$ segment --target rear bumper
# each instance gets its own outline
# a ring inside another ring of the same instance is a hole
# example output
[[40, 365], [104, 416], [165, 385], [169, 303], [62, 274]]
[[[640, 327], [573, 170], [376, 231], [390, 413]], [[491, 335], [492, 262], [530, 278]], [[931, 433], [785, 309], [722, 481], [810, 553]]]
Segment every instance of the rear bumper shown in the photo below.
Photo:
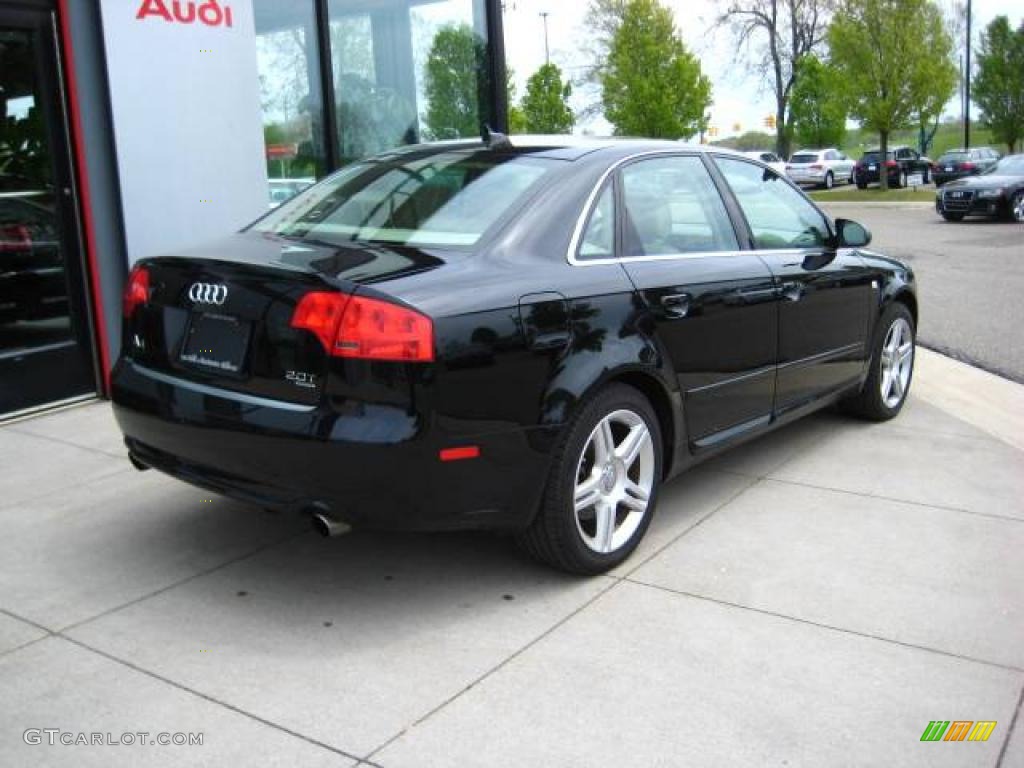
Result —
[[[356, 526], [405, 530], [518, 529], [528, 524], [536, 508], [547, 471], [552, 430], [512, 428], [486, 431], [470, 436], [462, 428], [457, 439], [436, 420], [390, 406], [360, 403], [306, 406], [257, 398], [204, 386], [146, 369], [122, 358], [112, 375], [113, 410], [130, 453], [143, 463], [189, 483], [263, 507], [300, 510], [315, 507]], [[469, 444], [480, 446], [480, 458], [448, 462], [439, 461], [439, 450]]]

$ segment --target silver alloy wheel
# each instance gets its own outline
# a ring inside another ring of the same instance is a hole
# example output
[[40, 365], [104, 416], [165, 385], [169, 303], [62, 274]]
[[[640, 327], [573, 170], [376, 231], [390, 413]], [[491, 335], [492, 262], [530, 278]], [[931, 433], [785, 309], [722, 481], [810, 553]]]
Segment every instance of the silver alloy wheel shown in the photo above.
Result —
[[904, 317], [898, 317], [888, 330], [880, 355], [880, 391], [882, 400], [886, 407], [891, 409], [897, 407], [905, 395], [909, 383], [914, 361], [914, 342], [910, 325]]
[[834, 179], [833, 175], [830, 171], [826, 173], [825, 180], [825, 189], [832, 189], [834, 185]]
[[648, 428], [642, 417], [631, 410], [621, 409], [606, 415], [596, 426], [588, 438], [577, 465], [574, 494], [574, 515], [578, 531], [587, 547], [596, 552], [606, 554], [613, 552], [627, 543], [642, 523], [647, 511], [655, 479], [655, 456], [653, 442]]
[[902, 171], [900, 174], [900, 181], [899, 186], [902, 188], [906, 188], [908, 185], [908, 175], [906, 171]]
[[1019, 222], [1024, 222], [1024, 192], [1018, 192], [1014, 197], [1012, 201], [1012, 213], [1015, 220]]

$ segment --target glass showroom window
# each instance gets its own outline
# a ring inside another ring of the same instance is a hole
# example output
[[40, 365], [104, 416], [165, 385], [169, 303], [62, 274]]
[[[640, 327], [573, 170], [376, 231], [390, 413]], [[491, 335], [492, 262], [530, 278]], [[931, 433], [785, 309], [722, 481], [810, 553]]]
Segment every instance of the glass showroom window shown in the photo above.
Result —
[[421, 141], [479, 136], [481, 122], [487, 118], [489, 58], [485, 0], [329, 0], [331, 54], [337, 126], [335, 134], [340, 165], [400, 145]]
[[314, 3], [309, 0], [254, 0], [257, 53], [269, 187], [269, 206], [275, 207], [325, 174], [328, 170], [324, 145], [324, 124], [319, 67], [318, 39]]

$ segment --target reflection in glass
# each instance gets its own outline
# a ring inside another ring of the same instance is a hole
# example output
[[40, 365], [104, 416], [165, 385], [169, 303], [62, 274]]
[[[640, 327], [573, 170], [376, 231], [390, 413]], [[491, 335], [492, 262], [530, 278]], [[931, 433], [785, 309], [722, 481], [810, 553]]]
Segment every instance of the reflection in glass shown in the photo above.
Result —
[[0, 358], [17, 356], [33, 350], [71, 343], [72, 332], [67, 283], [56, 215], [50, 149], [40, 107], [35, 65], [37, 44], [32, 33], [22, 30], [0, 30]]
[[327, 172], [323, 138], [324, 133], [316, 23], [313, 3], [308, 0], [254, 0], [258, 71], [269, 184], [268, 203], [272, 209], [308, 186]]
[[338, 125], [336, 139], [342, 164], [402, 145], [427, 140], [478, 137], [482, 120], [486, 119], [488, 59], [484, 0], [381, 0], [371, 3], [360, 0], [330, 0], [330, 40]]

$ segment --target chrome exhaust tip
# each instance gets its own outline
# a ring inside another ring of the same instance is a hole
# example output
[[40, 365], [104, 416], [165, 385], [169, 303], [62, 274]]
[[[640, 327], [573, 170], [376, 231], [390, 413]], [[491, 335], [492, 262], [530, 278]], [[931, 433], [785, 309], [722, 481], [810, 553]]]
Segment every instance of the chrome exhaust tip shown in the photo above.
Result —
[[146, 471], [151, 468], [149, 465], [144, 463], [140, 460], [133, 454], [129, 452], [128, 457], [129, 461], [136, 470], [141, 471]]
[[351, 530], [351, 526], [343, 522], [332, 517], [324, 512], [319, 511], [312, 514], [312, 526], [319, 534], [325, 537], [335, 537], [346, 533]]

